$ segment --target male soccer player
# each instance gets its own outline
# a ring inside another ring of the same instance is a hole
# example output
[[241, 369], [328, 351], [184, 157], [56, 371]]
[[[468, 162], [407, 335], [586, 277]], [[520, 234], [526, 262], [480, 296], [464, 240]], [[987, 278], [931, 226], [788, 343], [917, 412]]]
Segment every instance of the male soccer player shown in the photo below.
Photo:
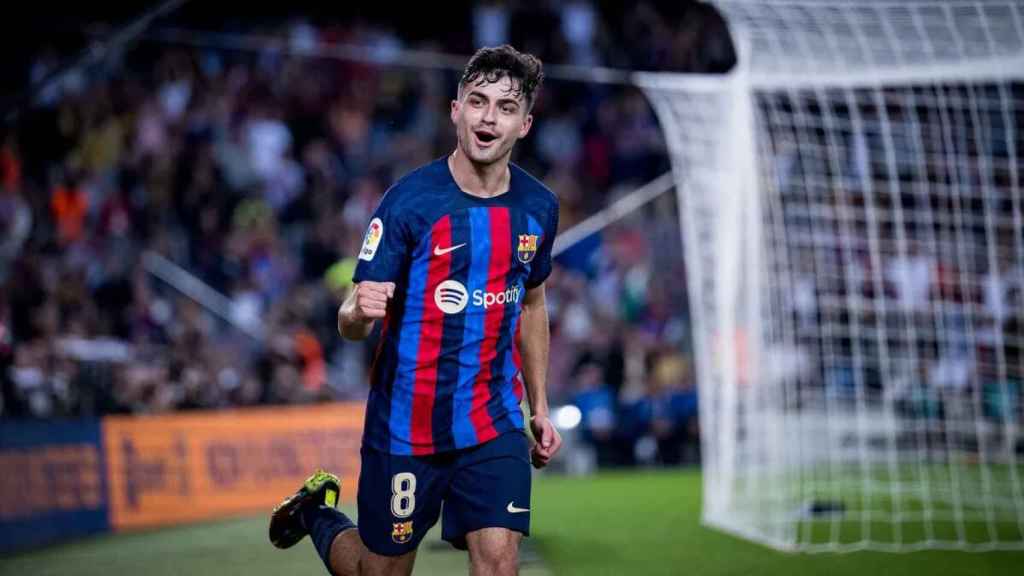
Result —
[[[411, 574], [419, 541], [442, 516], [442, 538], [469, 552], [471, 574], [508, 575], [517, 573], [519, 540], [529, 530], [531, 463], [540, 469], [558, 452], [562, 440], [549, 419], [546, 392], [549, 332], [543, 284], [551, 269], [551, 250], [558, 222], [557, 198], [542, 184], [509, 161], [514, 143], [528, 134], [532, 123], [531, 109], [543, 77], [540, 60], [507, 46], [479, 49], [466, 66], [450, 114], [459, 139], [454, 153], [407, 174], [388, 191], [372, 218], [358, 257], [354, 288], [338, 311], [339, 332], [348, 339], [366, 339], [377, 319], [382, 320], [381, 339], [371, 371], [371, 389], [367, 405], [358, 496], [358, 526], [334, 507], [340, 487], [337, 477], [320, 470], [273, 512], [269, 534], [276, 547], [290, 547], [308, 533], [329, 570], [336, 575]], [[536, 443], [530, 448], [520, 407], [524, 381], [531, 413], [529, 423]]]

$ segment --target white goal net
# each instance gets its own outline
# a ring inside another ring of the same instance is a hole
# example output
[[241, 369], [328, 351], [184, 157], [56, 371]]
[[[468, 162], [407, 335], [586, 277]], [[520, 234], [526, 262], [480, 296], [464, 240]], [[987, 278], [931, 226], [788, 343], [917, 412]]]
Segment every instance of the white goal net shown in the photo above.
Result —
[[783, 549], [810, 551], [1024, 548], [1024, 439], [1021, 428], [1024, 378], [1024, 161], [1024, 6], [1018, 1], [727, 1], [718, 2], [736, 42], [740, 63], [728, 77], [637, 74], [657, 112], [672, 154], [689, 277], [699, 381], [704, 480], [704, 519], [707, 524]]

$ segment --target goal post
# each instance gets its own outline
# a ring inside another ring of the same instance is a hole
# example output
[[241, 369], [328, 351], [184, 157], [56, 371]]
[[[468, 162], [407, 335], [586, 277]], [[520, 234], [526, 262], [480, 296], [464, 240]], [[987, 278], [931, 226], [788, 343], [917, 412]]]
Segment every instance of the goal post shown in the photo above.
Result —
[[687, 267], [700, 398], [704, 481], [704, 520], [707, 524], [781, 549], [807, 551], [1024, 548], [1024, 442], [1021, 425], [1024, 402], [1024, 216], [1021, 181], [1024, 122], [1024, 6], [1012, 0], [944, 1], [723, 0], [717, 3], [730, 26], [739, 56], [738, 67], [724, 77], [642, 73], [634, 75], [658, 114], [672, 158]]

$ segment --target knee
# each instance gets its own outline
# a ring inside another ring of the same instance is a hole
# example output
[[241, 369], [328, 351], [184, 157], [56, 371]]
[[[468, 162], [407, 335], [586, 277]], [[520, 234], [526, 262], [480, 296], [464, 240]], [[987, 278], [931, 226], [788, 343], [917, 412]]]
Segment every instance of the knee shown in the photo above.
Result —
[[517, 574], [518, 564], [518, 549], [514, 543], [509, 542], [501, 545], [483, 547], [470, 559], [473, 566], [473, 574], [501, 576]]

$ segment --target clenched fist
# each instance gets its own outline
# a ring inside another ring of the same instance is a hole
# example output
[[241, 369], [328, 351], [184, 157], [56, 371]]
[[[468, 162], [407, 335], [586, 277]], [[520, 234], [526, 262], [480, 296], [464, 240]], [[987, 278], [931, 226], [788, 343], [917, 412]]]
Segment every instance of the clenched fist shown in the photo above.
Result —
[[531, 460], [534, 467], [538, 469], [545, 467], [560, 449], [562, 442], [560, 434], [546, 415], [534, 415], [529, 422], [535, 441], [531, 451]]
[[381, 282], [365, 281], [357, 284], [351, 297], [354, 299], [354, 315], [356, 320], [363, 320], [383, 318], [386, 314], [387, 305], [390, 298], [394, 297], [395, 286], [394, 282]]
[[364, 281], [355, 285], [353, 290], [339, 309], [338, 320], [339, 331], [344, 337], [355, 340], [363, 339], [369, 334], [376, 319], [385, 318], [387, 311], [388, 302], [394, 295], [396, 285], [392, 282], [384, 282]]

